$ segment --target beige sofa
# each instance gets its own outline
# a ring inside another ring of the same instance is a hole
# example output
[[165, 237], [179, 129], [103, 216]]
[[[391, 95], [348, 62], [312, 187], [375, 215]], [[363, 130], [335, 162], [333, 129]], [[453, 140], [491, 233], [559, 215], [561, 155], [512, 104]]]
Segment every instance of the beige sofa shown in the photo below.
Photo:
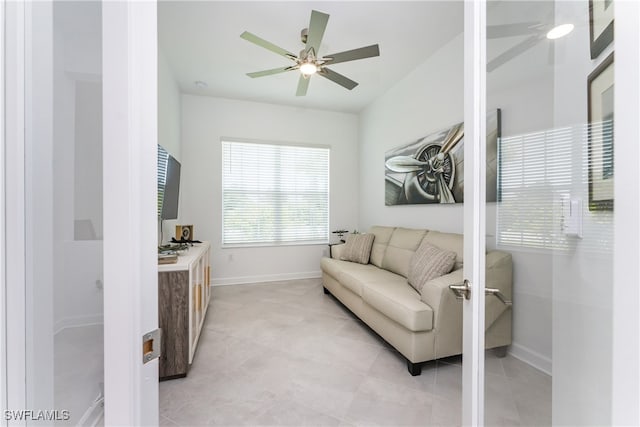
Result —
[[[407, 359], [409, 372], [413, 375], [420, 375], [423, 362], [462, 353], [462, 304], [448, 287], [463, 281], [463, 235], [426, 230], [376, 226], [369, 231], [375, 236], [368, 265], [340, 260], [340, 254], [345, 245], [332, 246], [331, 258], [324, 257], [321, 261], [325, 294], [330, 293], [397, 350]], [[456, 253], [456, 261], [452, 272], [429, 281], [424, 286], [421, 294], [408, 284], [407, 279], [411, 257], [423, 239], [436, 246]], [[486, 348], [500, 348], [502, 354], [511, 342], [512, 320], [512, 308], [494, 296], [486, 296]], [[512, 290], [512, 263], [510, 254], [498, 251], [489, 251], [486, 255], [486, 287], [498, 288], [507, 300], [511, 300]]]

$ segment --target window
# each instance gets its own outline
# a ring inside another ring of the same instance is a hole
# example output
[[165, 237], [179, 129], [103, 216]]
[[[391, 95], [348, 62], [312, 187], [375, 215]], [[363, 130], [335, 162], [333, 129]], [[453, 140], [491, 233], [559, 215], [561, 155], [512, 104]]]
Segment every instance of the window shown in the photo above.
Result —
[[612, 232], [613, 216], [611, 212], [590, 212], [588, 204], [589, 164], [602, 165], [602, 176], [609, 177], [613, 172], [611, 167], [613, 152], [611, 143], [599, 154], [589, 155], [589, 131], [604, 135], [612, 135], [612, 121], [603, 121], [500, 139], [499, 147], [499, 202], [497, 208], [497, 244], [504, 245], [566, 251], [575, 246], [575, 238], [568, 238], [563, 229], [563, 210], [567, 210], [570, 198], [582, 200], [583, 222], [583, 238], [581, 242], [581, 250], [593, 253], [611, 253], [613, 239]]
[[223, 246], [247, 245], [314, 244], [323, 244], [329, 242], [329, 148], [306, 146], [260, 143], [224, 139], [222, 145], [223, 172], [222, 176]]
[[169, 155], [167, 151], [161, 146], [157, 144], [157, 192], [158, 196], [157, 207], [157, 214], [158, 218], [161, 218], [163, 204], [164, 198], [164, 194], [167, 172], [167, 167]]
[[584, 140], [583, 129], [563, 128], [500, 139], [499, 144], [499, 193], [497, 235], [497, 244], [544, 249], [561, 249], [567, 247], [567, 240], [561, 229], [561, 218], [559, 214], [563, 199], [569, 196], [572, 179], [572, 151], [576, 138]]

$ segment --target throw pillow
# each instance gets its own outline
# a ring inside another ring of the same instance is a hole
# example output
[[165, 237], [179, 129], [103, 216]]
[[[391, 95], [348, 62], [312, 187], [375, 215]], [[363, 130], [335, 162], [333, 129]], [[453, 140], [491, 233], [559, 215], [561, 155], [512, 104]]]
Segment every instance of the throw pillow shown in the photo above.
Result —
[[369, 233], [367, 234], [352, 234], [347, 237], [345, 245], [340, 258], [342, 260], [360, 263], [368, 265], [372, 246], [375, 236]]
[[413, 255], [410, 261], [408, 277], [408, 283], [420, 293], [423, 287], [428, 281], [441, 276], [450, 272], [455, 265], [456, 257], [456, 253], [452, 251], [446, 251], [423, 240], [419, 247]]

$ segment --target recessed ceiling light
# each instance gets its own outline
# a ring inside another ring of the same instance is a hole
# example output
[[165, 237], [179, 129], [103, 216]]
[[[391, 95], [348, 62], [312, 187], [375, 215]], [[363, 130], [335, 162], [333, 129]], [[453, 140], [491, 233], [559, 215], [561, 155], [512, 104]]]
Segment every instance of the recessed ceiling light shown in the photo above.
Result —
[[547, 38], [552, 40], [560, 38], [570, 33], [574, 29], [574, 25], [572, 24], [563, 24], [555, 27], [549, 31], [546, 35]]
[[201, 89], [205, 89], [209, 86], [208, 85], [206, 82], [202, 81], [195, 81], [194, 84], [197, 88]]

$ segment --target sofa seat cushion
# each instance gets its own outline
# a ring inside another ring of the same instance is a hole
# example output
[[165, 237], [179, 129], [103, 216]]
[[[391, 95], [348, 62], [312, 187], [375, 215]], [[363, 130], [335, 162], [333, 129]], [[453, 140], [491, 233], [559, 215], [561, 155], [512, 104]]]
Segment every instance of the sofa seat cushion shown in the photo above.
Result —
[[397, 275], [391, 280], [381, 280], [377, 279], [363, 283], [363, 300], [368, 304], [409, 330], [415, 332], [428, 331], [433, 328], [433, 311], [427, 304], [421, 301], [419, 293], [408, 284], [405, 278]]
[[380, 269], [370, 264], [365, 265], [352, 262], [326, 258], [321, 259], [321, 267], [324, 272], [330, 275], [338, 281], [345, 287], [361, 297], [363, 294], [362, 287], [364, 282], [378, 280], [393, 280], [399, 276], [388, 271]]

